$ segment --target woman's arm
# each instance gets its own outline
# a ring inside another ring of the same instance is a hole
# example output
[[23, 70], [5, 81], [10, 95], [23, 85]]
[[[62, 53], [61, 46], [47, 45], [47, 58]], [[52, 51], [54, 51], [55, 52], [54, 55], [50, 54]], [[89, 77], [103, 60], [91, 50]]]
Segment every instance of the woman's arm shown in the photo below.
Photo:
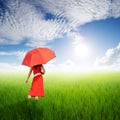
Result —
[[28, 74], [26, 81], [27, 84], [29, 79], [29, 78], [32, 72], [32, 67], [31, 67]]
[[44, 74], [45, 74], [45, 69], [43, 65], [41, 65], [41, 73]]

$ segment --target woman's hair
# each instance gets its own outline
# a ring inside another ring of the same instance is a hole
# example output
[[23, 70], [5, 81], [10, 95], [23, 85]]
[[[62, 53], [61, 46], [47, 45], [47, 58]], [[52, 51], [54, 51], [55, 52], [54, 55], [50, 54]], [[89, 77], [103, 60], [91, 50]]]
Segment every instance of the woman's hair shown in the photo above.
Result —
[[43, 65], [39, 64], [38, 65], [34, 65], [35, 70], [37, 67], [41, 67]]

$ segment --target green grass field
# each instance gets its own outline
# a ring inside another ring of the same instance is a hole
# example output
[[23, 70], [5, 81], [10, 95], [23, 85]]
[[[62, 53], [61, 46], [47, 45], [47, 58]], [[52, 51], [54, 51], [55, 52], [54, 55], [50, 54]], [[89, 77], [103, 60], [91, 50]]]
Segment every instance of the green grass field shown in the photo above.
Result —
[[32, 76], [30, 79], [29, 84], [25, 85], [26, 74], [24, 73], [17, 73], [13, 72], [9, 73], [1, 72], [0, 77], [0, 120], [120, 120], [120, 72], [99, 73], [83, 74], [85, 75], [79, 74], [75, 74], [75, 73], [68, 75], [70, 74], [54, 73], [48, 73], [44, 76], [45, 96], [46, 97], [42, 97], [37, 101], [33, 98], [30, 100], [27, 99], [27, 95], [29, 90], [32, 79]]

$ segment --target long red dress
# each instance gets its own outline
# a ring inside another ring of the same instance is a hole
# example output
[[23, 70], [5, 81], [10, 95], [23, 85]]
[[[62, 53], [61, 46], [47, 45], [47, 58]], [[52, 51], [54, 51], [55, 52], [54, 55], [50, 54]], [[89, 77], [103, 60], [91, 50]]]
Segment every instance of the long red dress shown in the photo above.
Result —
[[[44, 89], [43, 80], [43, 76], [41, 75], [37, 75], [39, 76], [35, 76], [33, 79], [30, 91], [29, 90], [29, 95], [32, 96], [44, 96]], [[41, 67], [34, 68], [34, 67], [32, 68], [34, 76], [36, 73], [40, 73], [41, 71]]]

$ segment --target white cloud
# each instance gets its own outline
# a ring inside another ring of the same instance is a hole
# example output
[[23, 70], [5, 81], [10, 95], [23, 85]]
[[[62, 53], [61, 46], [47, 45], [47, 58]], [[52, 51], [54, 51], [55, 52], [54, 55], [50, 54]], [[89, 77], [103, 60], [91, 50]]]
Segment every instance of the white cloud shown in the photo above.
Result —
[[1, 65], [0, 70], [1, 71], [11, 71], [9, 72], [14, 71], [18, 72], [23, 71], [24, 72], [29, 70], [29, 67], [27, 67], [20, 65], [12, 64], [1, 62], [0, 63], [0, 67]]
[[[9, 43], [10, 44], [20, 44], [18, 43], [22, 42], [23, 38], [29, 38], [28, 44], [26, 45], [34, 46], [38, 46], [43, 45], [47, 42], [45, 41], [53, 40], [57, 35], [58, 37], [58, 33], [63, 30], [62, 28], [64, 23], [60, 23], [60, 20], [55, 20], [47, 21], [44, 19], [43, 18], [43, 12], [42, 14], [39, 10], [39, 15], [36, 11], [35, 6], [29, 4], [24, 2], [20, 2], [12, 0], [11, 0], [8, 5], [9, 7], [9, 11], [6, 10], [5, 14], [4, 15], [4, 20], [1, 24], [0, 34], [3, 40], [4, 39], [4, 43], [2, 39], [2, 45], [3, 44]], [[5, 38], [9, 38], [10, 39], [5, 39]], [[1, 21], [3, 20], [2, 18]], [[14, 1], [14, 5], [13, 3]]]
[[85, 38], [81, 36], [83, 35], [79, 35], [81, 34], [77, 31], [71, 31], [70, 33], [69, 31], [67, 35], [68, 39], [69, 39], [73, 41], [72, 45], [73, 43], [73, 45], [77, 45], [85, 41]]
[[[58, 37], [64, 33], [68, 33], [70, 30], [74, 30], [77, 27], [81, 25], [92, 21], [97, 20], [105, 19], [109, 17], [120, 17], [120, 0], [113, 0], [111, 3], [111, 0], [99, 0], [101, 1], [95, 0], [83, 0], [85, 1], [77, 0], [54, 0], [50, 1], [46, 0], [36, 0], [32, 1], [24, 0], [10, 0], [6, 2], [4, 2], [4, 11], [3, 8], [0, 8], [1, 13], [0, 20], [0, 44], [17, 44], [21, 43], [24, 39], [25, 38], [29, 38], [27, 45], [32, 46], [42, 46], [46, 44], [46, 42], [48, 42]], [[51, 15], [51, 19], [46, 19], [46, 14]]]
[[25, 57], [26, 52], [24, 51], [18, 51], [10, 52], [6, 52], [0, 51], [0, 56], [16, 56], [20, 59], [23, 59], [24, 55]]
[[64, 63], [59, 64], [55, 65], [58, 67], [56, 67], [56, 71], [73, 71], [74, 66], [74, 62], [72, 60], [68, 59], [69, 60], [64, 61]]
[[113, 1], [111, 5], [111, 16], [115, 17], [116, 18], [120, 17], [120, 0], [111, 0]]
[[46, 64], [44, 64], [46, 70], [51, 71], [72, 71], [74, 66], [74, 62], [71, 60], [69, 59], [67, 60], [62, 63], [57, 64], [56, 61], [57, 60], [52, 60]]
[[120, 42], [116, 48], [114, 48], [108, 49], [105, 55], [106, 56], [104, 56], [101, 58], [97, 58], [97, 59], [95, 63], [96, 66], [99, 67], [103, 67], [108, 68], [109, 67], [113, 69], [118, 69], [119, 68], [120, 70]]

